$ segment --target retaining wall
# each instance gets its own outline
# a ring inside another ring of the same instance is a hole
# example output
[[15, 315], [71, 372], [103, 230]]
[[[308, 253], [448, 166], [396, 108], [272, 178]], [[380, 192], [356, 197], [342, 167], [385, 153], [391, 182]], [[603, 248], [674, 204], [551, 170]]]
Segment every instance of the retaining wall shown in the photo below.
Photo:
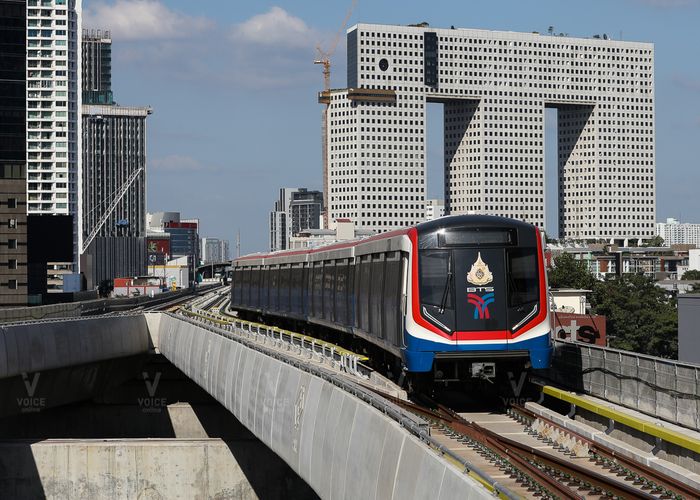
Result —
[[700, 365], [686, 363], [613, 349], [557, 340], [552, 369], [548, 370], [547, 377], [554, 382], [564, 387], [589, 394], [695, 430], [700, 429]]
[[229, 410], [252, 432], [286, 462], [323, 498], [403, 499], [408, 498], [443, 499], [492, 498], [486, 489], [443, 459], [394, 421], [328, 381], [190, 322], [164, 313], [160, 320], [158, 336], [160, 352]]
[[91, 500], [126, 499], [164, 500], [169, 499], [213, 499], [248, 500], [260, 498], [304, 498], [310, 491], [294, 491], [285, 482], [284, 467], [264, 465], [256, 468], [255, 461], [271, 453], [259, 449], [263, 446], [257, 441], [227, 443], [219, 439], [184, 440], [180, 439], [150, 439], [143, 440], [50, 440], [33, 443], [12, 442], [0, 444], [0, 495], [5, 498], [87, 499]]

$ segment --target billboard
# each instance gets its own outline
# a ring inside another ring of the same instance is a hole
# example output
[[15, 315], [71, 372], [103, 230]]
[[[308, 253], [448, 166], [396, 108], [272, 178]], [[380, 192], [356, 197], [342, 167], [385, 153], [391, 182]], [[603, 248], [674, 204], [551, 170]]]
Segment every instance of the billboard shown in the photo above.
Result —
[[606, 345], [606, 317], [599, 315], [590, 315], [554, 312], [556, 338], [563, 340], [568, 339], [586, 343], [604, 346]]
[[150, 236], [147, 240], [147, 250], [148, 254], [156, 253], [167, 254], [171, 254], [170, 247], [170, 239], [166, 238], [150, 238]]

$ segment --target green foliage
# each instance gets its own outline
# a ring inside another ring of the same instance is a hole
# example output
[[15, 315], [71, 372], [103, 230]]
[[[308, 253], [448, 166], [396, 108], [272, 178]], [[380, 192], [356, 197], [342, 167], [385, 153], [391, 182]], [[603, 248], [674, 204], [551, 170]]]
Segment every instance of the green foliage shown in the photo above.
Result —
[[576, 259], [570, 254], [566, 253], [562, 254], [554, 258], [553, 267], [548, 273], [549, 286], [553, 288], [567, 288], [592, 289], [596, 281], [593, 275], [588, 271], [586, 263], [580, 260]]
[[660, 247], [664, 246], [664, 240], [661, 236], [657, 235], [643, 243], [644, 248], [645, 247]]
[[667, 296], [664, 290], [656, 286], [654, 280], [641, 274], [628, 274], [597, 283], [591, 300], [595, 313], [605, 315], [607, 319], [606, 327], [608, 336], [613, 337], [610, 343], [612, 347], [663, 357], [677, 358], [677, 311], [675, 301]]
[[682, 275], [681, 279], [684, 280], [700, 280], [700, 270], [688, 270]]

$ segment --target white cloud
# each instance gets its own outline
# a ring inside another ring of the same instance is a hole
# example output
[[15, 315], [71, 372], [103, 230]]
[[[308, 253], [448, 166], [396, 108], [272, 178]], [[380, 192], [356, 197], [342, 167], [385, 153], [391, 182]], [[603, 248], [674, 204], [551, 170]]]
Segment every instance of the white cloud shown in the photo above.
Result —
[[234, 26], [231, 31], [231, 36], [234, 41], [251, 44], [270, 46], [279, 46], [301, 48], [314, 46], [320, 39], [320, 34], [309, 26], [301, 19], [290, 14], [282, 8], [274, 6], [268, 12], [254, 16], [243, 22]]
[[148, 162], [149, 166], [156, 170], [172, 172], [195, 172], [216, 171], [221, 170], [217, 167], [204, 164], [199, 160], [189, 156], [185, 155], [172, 154], [161, 158], [156, 158]]
[[194, 33], [201, 32], [213, 26], [214, 22], [204, 17], [193, 17], [171, 10], [157, 0], [117, 0], [113, 3], [99, 2], [85, 9], [83, 25], [88, 28], [111, 30], [114, 39], [121, 40], [173, 39], [186, 37]]

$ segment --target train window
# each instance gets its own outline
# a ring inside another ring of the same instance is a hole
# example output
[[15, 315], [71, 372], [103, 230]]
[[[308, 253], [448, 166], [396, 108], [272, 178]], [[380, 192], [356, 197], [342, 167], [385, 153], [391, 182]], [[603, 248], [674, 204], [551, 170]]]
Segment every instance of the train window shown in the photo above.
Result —
[[420, 253], [419, 263], [420, 281], [420, 302], [427, 305], [439, 306], [444, 305], [448, 310], [453, 308], [452, 292], [455, 286], [448, 284], [448, 275], [450, 267], [451, 251], [443, 250], [425, 250]]
[[538, 273], [537, 250], [534, 248], [517, 248], [507, 250], [508, 268], [507, 276], [508, 278], [508, 301], [509, 307], [513, 307], [532, 302], [537, 301], [539, 293], [539, 278]]
[[515, 241], [513, 231], [509, 229], [490, 229], [486, 230], [466, 229], [460, 229], [458, 230], [449, 230], [438, 233], [438, 242], [440, 247], [449, 246], [493, 245], [512, 245]]

